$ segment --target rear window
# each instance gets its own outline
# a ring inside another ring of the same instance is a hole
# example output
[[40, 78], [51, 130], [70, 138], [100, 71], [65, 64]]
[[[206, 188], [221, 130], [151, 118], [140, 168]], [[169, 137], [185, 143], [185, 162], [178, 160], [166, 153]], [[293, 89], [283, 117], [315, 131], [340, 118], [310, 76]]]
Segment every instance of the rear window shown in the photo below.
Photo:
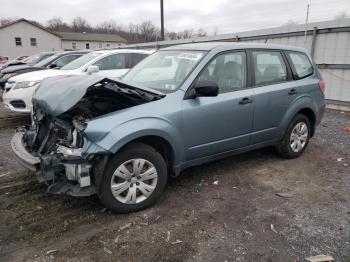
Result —
[[253, 51], [254, 64], [255, 72], [255, 82], [257, 86], [270, 85], [282, 82], [287, 81], [287, 69], [282, 56], [279, 51]]
[[313, 67], [310, 61], [307, 56], [303, 53], [297, 52], [288, 52], [288, 54], [292, 63], [294, 68], [293, 71], [294, 76], [298, 79], [304, 78], [309, 76], [313, 74]]

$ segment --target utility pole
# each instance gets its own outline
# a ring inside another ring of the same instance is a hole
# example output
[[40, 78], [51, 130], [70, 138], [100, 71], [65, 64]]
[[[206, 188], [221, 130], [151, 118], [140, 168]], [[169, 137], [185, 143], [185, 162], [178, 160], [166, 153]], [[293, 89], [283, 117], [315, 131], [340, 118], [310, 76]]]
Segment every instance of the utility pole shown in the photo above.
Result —
[[160, 0], [160, 7], [161, 11], [160, 9], [161, 17], [161, 40], [165, 40], [164, 33], [164, 13], [163, 0]]
[[305, 28], [304, 41], [304, 45], [306, 48], [307, 38], [307, 30], [309, 15], [309, 4], [307, 4], [307, 10], [306, 17]]

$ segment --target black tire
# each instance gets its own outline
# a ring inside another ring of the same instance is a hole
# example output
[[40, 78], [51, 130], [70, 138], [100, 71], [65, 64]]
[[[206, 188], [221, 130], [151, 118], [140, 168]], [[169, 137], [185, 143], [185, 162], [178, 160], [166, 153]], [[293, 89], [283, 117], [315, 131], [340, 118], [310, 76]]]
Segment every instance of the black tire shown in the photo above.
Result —
[[[111, 158], [108, 163], [103, 176], [100, 192], [98, 196], [103, 205], [112, 211], [118, 213], [127, 213], [142, 210], [154, 204], [160, 197], [167, 183], [167, 168], [165, 160], [160, 153], [150, 146], [142, 143], [133, 143], [123, 149], [112, 157]], [[111, 189], [111, 180], [114, 172], [120, 165], [127, 161], [136, 158], [141, 158], [146, 160], [153, 164], [158, 174], [156, 186], [154, 190], [146, 199], [139, 203], [131, 204], [122, 203], [115, 198]]]
[[[290, 159], [299, 157], [302, 154], [306, 148], [309, 142], [311, 133], [311, 127], [309, 119], [305, 115], [299, 114], [297, 114], [291, 121], [285, 133], [283, 138], [278, 145], [276, 149], [279, 155], [284, 158]], [[294, 127], [295, 127], [300, 123], [305, 123], [307, 127], [307, 138], [305, 144], [301, 150], [297, 152], [293, 151], [293, 150], [291, 146], [290, 140]]]

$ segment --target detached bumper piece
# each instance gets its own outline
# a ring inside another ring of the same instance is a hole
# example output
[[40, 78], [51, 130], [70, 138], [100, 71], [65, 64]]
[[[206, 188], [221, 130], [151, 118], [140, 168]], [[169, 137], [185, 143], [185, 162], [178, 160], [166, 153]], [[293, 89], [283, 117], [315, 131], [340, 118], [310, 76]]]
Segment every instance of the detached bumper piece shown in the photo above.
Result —
[[24, 166], [29, 169], [33, 171], [37, 171], [39, 167], [40, 162], [39, 158], [34, 156], [27, 151], [23, 143], [23, 138], [24, 132], [16, 132], [11, 141], [11, 144], [12, 150], [16, 159]]

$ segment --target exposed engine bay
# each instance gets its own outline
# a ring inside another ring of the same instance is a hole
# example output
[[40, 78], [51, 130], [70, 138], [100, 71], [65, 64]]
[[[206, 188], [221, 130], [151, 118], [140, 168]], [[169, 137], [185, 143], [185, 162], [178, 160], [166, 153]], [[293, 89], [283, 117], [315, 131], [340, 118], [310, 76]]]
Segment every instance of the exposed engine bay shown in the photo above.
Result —
[[[84, 132], [89, 120], [120, 110], [161, 99], [164, 95], [155, 91], [147, 90], [130, 86], [125, 83], [105, 78], [96, 77], [78, 76], [64, 77], [48, 79], [44, 81], [34, 95], [33, 100], [32, 125], [17, 129], [21, 136], [17, 136], [17, 140], [13, 137], [12, 146], [16, 157], [25, 163], [28, 152], [33, 158], [26, 165], [34, 165], [36, 170], [42, 171], [42, 180], [49, 184], [49, 192], [56, 193], [65, 193], [73, 195], [90, 195], [95, 193], [94, 182], [94, 168], [98, 168], [98, 164], [104, 156], [96, 155], [82, 156], [81, 152], [86, 139]], [[69, 83], [79, 84], [78, 87], [67, 85]]]

